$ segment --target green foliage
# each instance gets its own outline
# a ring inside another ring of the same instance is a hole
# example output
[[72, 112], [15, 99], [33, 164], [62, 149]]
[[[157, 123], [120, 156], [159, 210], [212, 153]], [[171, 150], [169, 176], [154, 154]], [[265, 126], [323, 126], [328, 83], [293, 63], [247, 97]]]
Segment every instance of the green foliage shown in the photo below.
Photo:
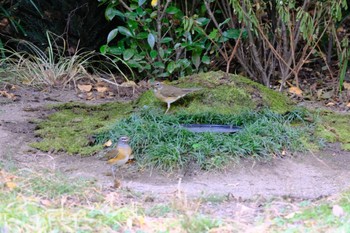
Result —
[[[306, 144], [301, 140], [303, 133], [301, 128], [294, 128], [289, 124], [294, 120], [300, 120], [305, 113], [296, 111], [285, 115], [281, 115], [267, 110], [262, 111], [258, 113], [251, 112], [247, 112], [236, 115], [222, 115], [213, 113], [191, 114], [191, 115], [179, 113], [175, 115], [168, 115], [147, 109], [143, 109], [139, 114], [135, 113], [128, 118], [120, 120], [109, 130], [96, 136], [96, 141], [102, 143], [110, 139], [116, 142], [121, 135], [128, 135], [131, 139], [131, 144], [135, 155], [140, 164], [168, 170], [184, 167], [191, 162], [196, 163], [201, 167], [205, 169], [222, 168], [230, 162], [243, 157], [253, 156], [259, 159], [267, 159], [272, 156], [281, 154], [285, 150], [302, 150]], [[238, 125], [243, 127], [241, 132], [234, 134], [206, 133], [193, 133], [180, 126], [180, 124], [190, 124], [196, 124], [200, 123], [211, 124], [217, 124]]]
[[128, 6], [123, 5], [118, 1], [102, 0], [101, 3], [107, 4], [105, 15], [108, 21], [117, 18], [124, 23], [111, 31], [107, 37], [107, 44], [102, 46], [100, 50], [103, 54], [107, 53], [115, 55], [122, 59], [142, 77], [146, 76], [155, 77], [161, 77], [182, 76], [191, 74], [200, 71], [205, 71], [209, 69], [212, 58], [218, 55], [217, 49], [224, 42], [230, 39], [238, 37], [239, 31], [232, 29], [227, 31], [222, 35], [215, 30], [210, 33], [209, 20], [206, 16], [204, 3], [200, 3], [198, 8], [193, 10], [193, 14], [189, 17], [181, 8], [181, 4], [175, 1], [171, 3], [167, 2], [152, 8], [147, 1], [137, 1], [135, 0], [127, 1]]

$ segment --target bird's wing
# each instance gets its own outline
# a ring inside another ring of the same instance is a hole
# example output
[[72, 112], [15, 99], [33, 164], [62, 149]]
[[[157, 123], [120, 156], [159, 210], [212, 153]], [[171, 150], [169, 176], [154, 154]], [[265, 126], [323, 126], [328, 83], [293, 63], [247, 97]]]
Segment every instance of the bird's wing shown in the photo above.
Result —
[[107, 161], [108, 164], [112, 164], [117, 162], [118, 161], [125, 159], [128, 155], [128, 153], [121, 153], [120, 149], [118, 149], [118, 151], [117, 155], [113, 158]]
[[200, 90], [203, 88], [185, 88], [181, 90], [183, 90], [183, 91], [188, 93]]
[[188, 93], [185, 92], [181, 90], [183, 89], [171, 86], [165, 86], [161, 89], [160, 90], [160, 94], [164, 95], [162, 96], [171, 97], [180, 97]]

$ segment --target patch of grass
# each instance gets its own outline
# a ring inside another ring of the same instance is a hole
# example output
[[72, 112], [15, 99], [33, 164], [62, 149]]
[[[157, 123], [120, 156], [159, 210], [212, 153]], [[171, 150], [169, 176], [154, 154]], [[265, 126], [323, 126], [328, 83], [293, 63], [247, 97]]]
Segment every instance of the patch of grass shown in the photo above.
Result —
[[227, 196], [225, 195], [212, 194], [204, 196], [203, 196], [198, 199], [202, 202], [203, 202], [218, 203], [216, 204], [222, 203], [226, 201], [227, 201]]
[[127, 115], [131, 112], [132, 107], [130, 103], [111, 103], [99, 105], [89, 105], [78, 103], [66, 103], [68, 104], [55, 105], [50, 108], [57, 111], [49, 116], [46, 120], [38, 122], [38, 125], [35, 134], [43, 139], [38, 142], [31, 143], [32, 147], [45, 151], [64, 151], [70, 154], [90, 155], [102, 149], [102, 145], [91, 145], [94, 143], [89, 140], [89, 136], [97, 133], [106, 128], [117, 120]]
[[211, 229], [220, 227], [221, 223], [220, 221], [211, 218], [203, 215], [196, 214], [194, 215], [185, 215], [181, 221], [181, 222], [183, 229], [186, 229], [186, 232], [191, 233], [196, 233], [209, 232]]
[[106, 202], [106, 197], [90, 184], [86, 181], [69, 179], [63, 175], [47, 171], [39, 173], [26, 170], [24, 171], [18, 171], [15, 175], [0, 170], [0, 182], [11, 179], [18, 186], [15, 188], [7, 188], [5, 184], [0, 186], [0, 231], [9, 232], [103, 232], [118, 231], [127, 228], [127, 222], [133, 222], [136, 226], [143, 217], [137, 214], [137, 210], [131, 206], [122, 206], [110, 199]]
[[[210, 113], [195, 114], [189, 115], [185, 113], [181, 113], [174, 115], [165, 115], [161, 112], [153, 111], [155, 110], [144, 109], [139, 113], [135, 113], [128, 118], [120, 120], [109, 130], [96, 136], [96, 141], [102, 143], [110, 139], [116, 142], [121, 135], [128, 135], [131, 139], [131, 145], [135, 155], [140, 164], [156, 167], [167, 170], [182, 168], [191, 162], [197, 163], [204, 169], [222, 168], [231, 161], [250, 156], [262, 159], [268, 159], [274, 156], [280, 155], [282, 151], [289, 150], [294, 151], [303, 149], [305, 145], [305, 141], [301, 140], [304, 133], [303, 127], [291, 127], [291, 121], [302, 119], [304, 113], [300, 111], [291, 112], [285, 115], [281, 115], [268, 110], [264, 110], [260, 112], [246, 112], [239, 115], [226, 115]], [[181, 127], [180, 124], [190, 124], [188, 123], [222, 124], [242, 126], [243, 130], [235, 134], [205, 133], [193, 133]]]
[[342, 149], [350, 151], [350, 114], [337, 113], [331, 112], [319, 112], [319, 123], [316, 129], [316, 135], [324, 139], [328, 142], [340, 142]]
[[[324, 199], [311, 203], [308, 206], [301, 209], [294, 213], [291, 213], [284, 217], [278, 217], [274, 218], [273, 223], [271, 227], [271, 232], [350, 232], [350, 192], [349, 191], [342, 193], [341, 197], [333, 201], [331, 201]], [[342, 208], [343, 212], [340, 216], [336, 216], [333, 212], [332, 209], [334, 205], [338, 205]]]
[[155, 217], [165, 217], [170, 213], [172, 213], [176, 211], [170, 206], [172, 205], [166, 204], [157, 204], [152, 207], [145, 210], [145, 214], [148, 216]]
[[[103, 191], [95, 187], [86, 185], [79, 180], [69, 180], [61, 174], [53, 173], [49, 171], [44, 171], [41, 173], [32, 172], [27, 170], [23, 171], [19, 171], [15, 174], [0, 170], [0, 231], [7, 232], [204, 232], [222, 225], [226, 226], [225, 222], [221, 222], [208, 216], [200, 215], [196, 213], [192, 216], [184, 216], [173, 209], [170, 203], [160, 204], [144, 211], [140, 211], [138, 206], [131, 203], [125, 203], [122, 193], [117, 190], [110, 192]], [[7, 180], [10, 180], [18, 186], [15, 188], [10, 188], [2, 183]], [[169, 212], [173, 215], [170, 217], [166, 216]]]
[[87, 206], [79, 206], [79, 208], [69, 207], [66, 206], [59, 208], [46, 207], [39, 202], [41, 201], [31, 197], [24, 197], [20, 195], [11, 195], [7, 193], [0, 193], [1, 200], [7, 200], [0, 203], [0, 229], [11, 232], [100, 232], [117, 231], [125, 228], [127, 221], [137, 216], [131, 208], [116, 208], [114, 209], [106, 204], [102, 206], [97, 205]]
[[42, 198], [46, 198], [50, 199], [60, 197], [63, 195], [68, 195], [79, 194], [85, 188], [90, 185], [90, 181], [77, 178], [75, 180], [69, 179], [65, 176], [59, 173], [54, 173], [47, 171], [43, 174], [28, 172], [24, 171], [25, 174], [21, 174], [29, 178], [25, 180], [25, 184], [21, 190], [21, 192], [27, 195], [36, 195]]

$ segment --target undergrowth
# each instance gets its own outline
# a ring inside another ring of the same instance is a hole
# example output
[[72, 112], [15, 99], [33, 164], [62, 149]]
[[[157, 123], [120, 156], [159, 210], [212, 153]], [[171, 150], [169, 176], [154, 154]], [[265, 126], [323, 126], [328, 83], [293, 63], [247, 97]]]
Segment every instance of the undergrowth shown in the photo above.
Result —
[[[203, 169], [209, 169], [222, 168], [231, 161], [235, 161], [240, 158], [251, 156], [260, 159], [268, 159], [274, 156], [279, 156], [289, 151], [297, 151], [305, 149], [308, 143], [306, 131], [307, 125], [302, 119], [307, 113], [303, 110], [297, 110], [281, 115], [266, 109], [259, 112], [245, 112], [238, 115], [223, 115], [211, 113], [206, 113], [190, 115], [183, 113], [179, 113], [175, 115], [165, 115], [158, 111], [148, 109], [144, 109], [139, 113], [135, 113], [129, 117], [118, 121], [110, 130], [97, 135], [96, 138], [97, 142], [102, 143], [110, 139], [115, 142], [123, 135], [128, 135], [131, 139], [130, 143], [133, 149], [135, 156], [141, 165], [155, 167], [166, 170], [181, 168], [193, 163], [197, 164]], [[242, 130], [235, 134], [213, 133], [193, 133], [181, 127], [181, 124], [201, 124], [199, 123], [212, 124], [223, 124], [228, 125], [241, 126]], [[291, 123], [299, 125], [294, 127]]]

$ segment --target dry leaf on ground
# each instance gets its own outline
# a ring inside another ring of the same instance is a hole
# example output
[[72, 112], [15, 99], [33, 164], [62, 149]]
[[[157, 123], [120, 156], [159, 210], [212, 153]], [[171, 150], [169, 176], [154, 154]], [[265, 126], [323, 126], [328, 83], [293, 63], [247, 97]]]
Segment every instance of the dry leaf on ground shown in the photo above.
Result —
[[342, 207], [338, 205], [334, 205], [332, 208], [332, 214], [337, 217], [341, 217], [341, 216], [345, 215], [345, 213]]
[[343, 85], [344, 89], [349, 90], [350, 90], [350, 83], [344, 82]]
[[289, 93], [294, 94], [298, 96], [302, 96], [303, 95], [303, 91], [299, 88], [295, 86], [293, 86], [289, 88], [288, 91]]
[[105, 86], [98, 86], [97, 85], [96, 90], [101, 93], [109, 91], [109, 88]]
[[77, 85], [79, 90], [83, 92], [90, 92], [92, 89], [92, 85], [90, 84], [79, 84]]
[[9, 99], [13, 99], [12, 100], [16, 99], [16, 97], [13, 93], [9, 93], [6, 91], [0, 91], [0, 95]]
[[9, 182], [11, 181], [7, 182], [6, 181], [5, 185], [7, 188], [11, 190], [16, 188], [17, 186], [18, 185], [14, 182]]
[[110, 147], [112, 145], [112, 141], [110, 140], [109, 140], [102, 145], [105, 147]]
[[133, 81], [128, 81], [124, 82], [121, 84], [119, 85], [122, 87], [137, 87], [137, 84]]

